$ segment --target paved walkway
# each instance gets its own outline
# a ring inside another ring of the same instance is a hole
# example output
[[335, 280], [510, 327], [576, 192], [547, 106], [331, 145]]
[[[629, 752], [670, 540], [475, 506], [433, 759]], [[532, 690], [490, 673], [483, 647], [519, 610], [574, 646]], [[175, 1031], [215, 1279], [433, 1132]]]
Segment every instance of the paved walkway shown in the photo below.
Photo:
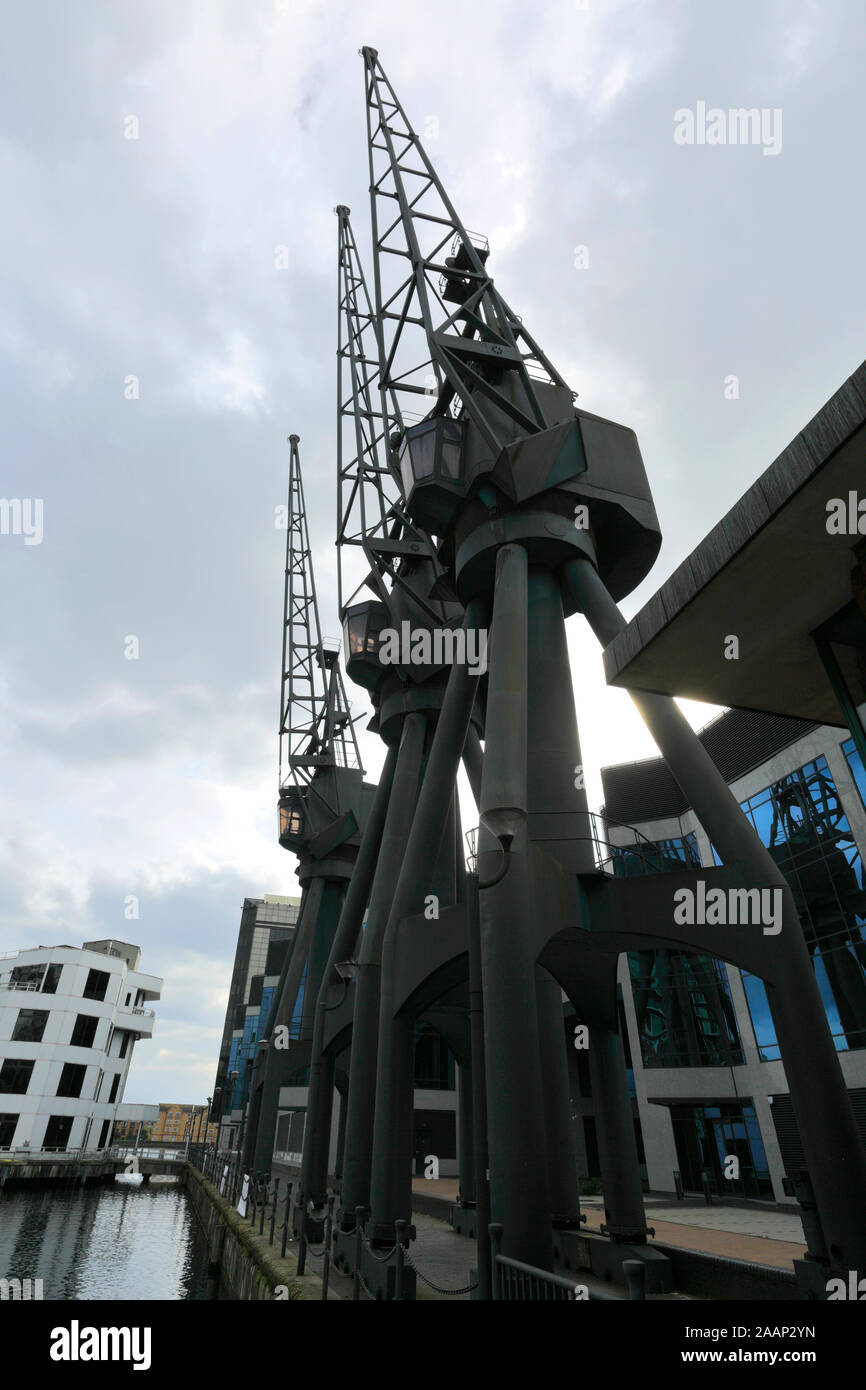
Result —
[[[655, 1229], [655, 1242], [788, 1270], [806, 1251], [800, 1217], [795, 1213], [757, 1205], [734, 1205], [727, 1202], [707, 1206], [701, 1198], [687, 1198], [683, 1203], [671, 1202], [667, 1194], [648, 1194], [646, 1200], [647, 1223]], [[457, 1179], [429, 1180], [418, 1178], [413, 1181], [413, 1190], [425, 1196], [440, 1198], [443, 1204], [443, 1220], [447, 1221], [447, 1203], [455, 1199], [458, 1186]], [[588, 1229], [598, 1229], [604, 1220], [603, 1197], [585, 1197], [580, 1200]], [[419, 1255], [419, 1264], [427, 1270]]]

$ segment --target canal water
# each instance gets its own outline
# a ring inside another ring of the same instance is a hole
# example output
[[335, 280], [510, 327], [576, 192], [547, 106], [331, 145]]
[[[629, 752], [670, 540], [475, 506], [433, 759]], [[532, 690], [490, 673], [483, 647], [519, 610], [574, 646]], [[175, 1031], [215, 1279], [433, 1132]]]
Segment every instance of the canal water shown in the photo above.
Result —
[[96, 1186], [7, 1189], [0, 1198], [0, 1279], [42, 1279], [44, 1300], [177, 1300], [206, 1298], [207, 1243], [184, 1190], [176, 1181], [137, 1184], [122, 1180]]

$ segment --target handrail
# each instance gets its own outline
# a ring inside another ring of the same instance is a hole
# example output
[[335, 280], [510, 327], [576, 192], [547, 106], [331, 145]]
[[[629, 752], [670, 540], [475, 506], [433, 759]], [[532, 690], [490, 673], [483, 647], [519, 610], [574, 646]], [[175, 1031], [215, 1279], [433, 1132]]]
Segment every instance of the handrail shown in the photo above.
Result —
[[[618, 1295], [607, 1291], [589, 1289], [587, 1285], [577, 1284], [575, 1280], [528, 1264], [500, 1253], [503, 1231], [502, 1223], [491, 1223], [488, 1227], [491, 1245], [493, 1277], [492, 1284], [492, 1296], [493, 1300], [540, 1301], [623, 1301]], [[628, 1287], [627, 1300], [646, 1300], [646, 1266], [637, 1259], [623, 1260], [622, 1268]]]
[[[628, 853], [641, 860], [646, 866], [646, 872], [658, 873], [668, 871], [668, 862], [661, 863], [663, 856], [657, 842], [649, 838], [637, 827], [628, 823], [613, 820], [596, 812], [584, 813], [590, 823], [590, 835], [572, 836], [572, 840], [581, 843], [588, 841], [594, 846], [596, 867], [600, 871], [614, 876], [616, 860]], [[464, 833], [467, 845], [466, 862], [470, 872], [476, 872], [478, 835], [478, 826]], [[629, 831], [635, 839], [625, 844], [611, 844], [608, 833], [612, 829]], [[686, 867], [701, 868], [700, 863], [689, 859], [680, 861]]]

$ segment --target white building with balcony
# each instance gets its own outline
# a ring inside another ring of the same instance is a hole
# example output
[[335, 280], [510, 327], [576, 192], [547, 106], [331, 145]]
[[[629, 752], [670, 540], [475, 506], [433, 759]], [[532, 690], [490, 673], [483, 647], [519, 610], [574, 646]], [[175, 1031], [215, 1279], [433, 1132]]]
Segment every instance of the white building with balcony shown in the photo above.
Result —
[[162, 979], [139, 972], [140, 948], [117, 940], [86, 941], [81, 948], [65, 945], [27, 949], [0, 957], [0, 1149], [41, 1153], [105, 1148], [111, 1141], [112, 1126], [122, 1099], [136, 1040], [153, 1034], [154, 1011], [146, 1004], [161, 997]]

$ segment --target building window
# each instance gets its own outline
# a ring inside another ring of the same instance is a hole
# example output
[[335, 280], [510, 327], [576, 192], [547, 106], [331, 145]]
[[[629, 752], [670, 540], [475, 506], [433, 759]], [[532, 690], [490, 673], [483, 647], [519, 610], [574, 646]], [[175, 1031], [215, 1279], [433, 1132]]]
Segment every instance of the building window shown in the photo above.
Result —
[[282, 1152], [301, 1155], [303, 1147], [303, 1140], [307, 1113], [303, 1110], [295, 1110], [281, 1113], [278, 1117], [275, 1150]]
[[12, 1041], [41, 1042], [43, 1037], [49, 1014], [49, 1010], [21, 1009], [16, 1020], [12, 1035]]
[[82, 997], [97, 1001], [104, 1001], [110, 976], [109, 972], [93, 969], [89, 971]]
[[51, 994], [56, 993], [63, 965], [58, 964], [36, 964], [16, 967], [12, 969], [10, 983], [14, 986]]
[[43, 1149], [61, 1151], [66, 1149], [71, 1131], [73, 1116], [50, 1116], [43, 1141]]
[[52, 994], [56, 993], [58, 987], [63, 966], [57, 963], [48, 965], [42, 992]]
[[[628, 962], [644, 1067], [696, 1067], [741, 1065], [744, 1059], [726, 972], [723, 963], [710, 956], [660, 949], [629, 952]], [[700, 852], [694, 831], [684, 836], [612, 847], [612, 862], [615, 875], [621, 877], [673, 871], [685, 864], [700, 866]]]
[[108, 1103], [113, 1104], [116, 1098], [120, 1080], [120, 1073], [115, 1073], [113, 1077], [112, 1083], [108, 1099]]
[[[861, 857], [826, 761], [822, 755], [741, 804], [791, 887], [836, 1048], [840, 1051], [866, 1047], [866, 888]], [[776, 1060], [780, 1054], [763, 981], [744, 972], [743, 978], [757, 1043], [763, 1060]]]
[[722, 962], [708, 956], [659, 949], [628, 953], [633, 998], [644, 1068], [742, 1065], [744, 1060], [726, 970]]
[[863, 762], [852, 737], [841, 745], [841, 750], [848, 763], [850, 771], [865, 808], [866, 806], [866, 769], [864, 769]]
[[418, 1089], [452, 1090], [455, 1086], [454, 1058], [441, 1035], [425, 1023], [420, 1023], [416, 1025], [415, 1040], [414, 1085]]
[[94, 1040], [99, 1019], [93, 1015], [78, 1015], [74, 1025], [70, 1045], [87, 1048], [92, 1047]]
[[130, 1035], [128, 1031], [123, 1031], [122, 1034], [118, 1057], [122, 1059], [126, 1057], [128, 1049]]
[[641, 839], [632, 844], [610, 847], [612, 864], [615, 875], [619, 877], [630, 877], [648, 873], [669, 872], [680, 868], [683, 863], [700, 867], [701, 863], [700, 853], [695, 832], [690, 832], [684, 836], [652, 841]]
[[102, 1125], [98, 1144], [98, 1148], [101, 1149], [105, 1147], [110, 1124], [110, 1119], [105, 1119]]
[[16, 966], [12, 970], [10, 980], [11, 985], [20, 989], [38, 991], [41, 987], [46, 968], [45, 964]]
[[58, 1097], [73, 1098], [80, 1097], [86, 1071], [86, 1065], [71, 1063], [64, 1063], [56, 1093]]
[[19, 1117], [17, 1113], [0, 1113], [0, 1150], [6, 1150], [11, 1149], [17, 1122]]
[[36, 1060], [28, 1059], [6, 1058], [0, 1067], [0, 1093], [9, 1094], [26, 1094]]

